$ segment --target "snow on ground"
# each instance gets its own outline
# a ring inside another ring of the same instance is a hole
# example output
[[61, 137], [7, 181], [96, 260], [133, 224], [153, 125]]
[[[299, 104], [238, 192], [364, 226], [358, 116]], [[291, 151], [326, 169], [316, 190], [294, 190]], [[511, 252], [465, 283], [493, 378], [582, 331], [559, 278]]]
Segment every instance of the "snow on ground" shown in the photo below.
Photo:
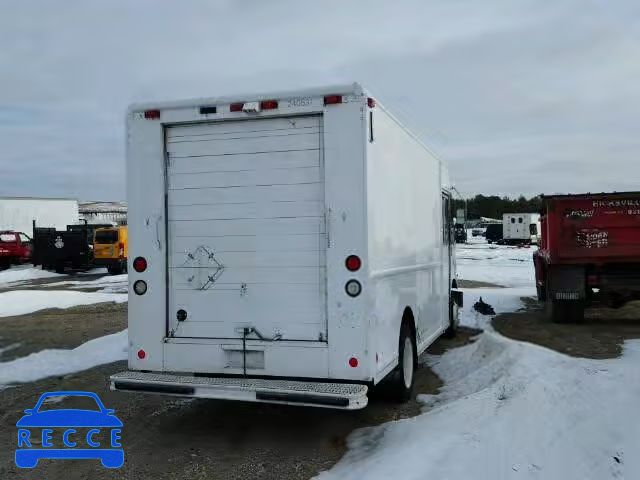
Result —
[[537, 346], [508, 340], [491, 331], [480, 336], [477, 342], [427, 360], [445, 383], [442, 393], [429, 399], [434, 408], [421, 416], [357, 432], [349, 441], [350, 450], [338, 465], [320, 478], [361, 479], [475, 479], [591, 479], [640, 478], [637, 460], [637, 447], [640, 436], [640, 422], [632, 420], [640, 393], [637, 366], [640, 361], [640, 341], [628, 342], [622, 359], [601, 361], [571, 358]]
[[457, 244], [456, 249], [457, 271], [459, 279], [482, 281], [508, 287], [523, 286], [535, 286], [535, 277], [532, 256], [537, 247], [522, 248], [509, 246], [488, 245], [484, 239], [480, 241], [476, 240], [466, 244]]
[[36, 381], [51, 376], [61, 376], [88, 369], [100, 365], [127, 359], [127, 329], [117, 333], [97, 338], [87, 342], [74, 349], [49, 349], [7, 362], [0, 363], [0, 386], [5, 386], [16, 383], [22, 383]]
[[525, 263], [519, 261], [524, 252], [499, 246], [497, 251], [479, 243], [457, 250], [464, 279], [488, 281], [513, 288], [465, 289], [465, 307], [462, 311], [461, 324], [485, 329], [473, 343], [447, 352], [441, 356], [425, 356], [424, 360], [445, 382], [439, 395], [420, 397], [428, 408], [420, 416], [357, 431], [349, 437], [349, 451], [335, 467], [319, 476], [321, 480], [334, 479], [465, 479], [595, 479], [640, 478], [638, 447], [640, 443], [640, 423], [634, 419], [640, 392], [640, 341], [627, 341], [622, 358], [611, 360], [595, 360], [572, 358], [538, 346], [505, 338], [491, 329], [490, 319], [471, 310], [479, 295], [498, 312], [517, 310], [521, 305], [520, 297], [536, 295], [533, 280]]
[[93, 280], [85, 281], [81, 280], [65, 281], [50, 283], [46, 285], [38, 286], [40, 288], [53, 288], [68, 287], [72, 289], [98, 288], [103, 287], [99, 292], [106, 293], [126, 293], [128, 290], [128, 274], [122, 274], [120, 275], [109, 275]]
[[0, 272], [0, 286], [6, 286], [14, 282], [23, 282], [36, 279], [58, 277], [64, 276], [63, 275], [36, 268], [31, 265], [22, 265], [20, 266], [14, 267]]
[[128, 295], [120, 293], [85, 292], [56, 290], [52, 291], [32, 290], [16, 290], [0, 293], [0, 317], [20, 315], [34, 312], [39, 310], [51, 308], [67, 308], [79, 305], [85, 305], [106, 302], [112, 302], [121, 303], [127, 301]]

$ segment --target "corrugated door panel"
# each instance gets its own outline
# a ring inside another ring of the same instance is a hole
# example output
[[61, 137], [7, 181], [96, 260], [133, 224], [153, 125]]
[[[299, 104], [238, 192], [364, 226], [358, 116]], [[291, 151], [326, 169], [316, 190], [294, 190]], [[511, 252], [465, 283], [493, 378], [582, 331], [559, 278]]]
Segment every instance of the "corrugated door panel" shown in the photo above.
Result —
[[323, 196], [323, 184], [319, 181], [316, 185], [307, 183], [301, 184], [279, 185], [258, 185], [238, 187], [216, 188], [207, 188], [184, 190], [172, 190], [170, 197], [170, 206], [194, 205], [205, 204], [203, 205], [253, 202], [257, 203], [279, 201], [315, 201]]
[[[326, 338], [326, 304], [324, 202], [321, 116], [251, 120], [171, 127], [167, 131], [168, 172], [169, 272], [170, 285], [169, 320], [174, 335], [184, 337], [239, 338], [239, 327], [254, 327], [267, 338], [279, 335], [282, 339], [319, 341]], [[187, 310], [187, 320], [176, 321], [176, 311]]]

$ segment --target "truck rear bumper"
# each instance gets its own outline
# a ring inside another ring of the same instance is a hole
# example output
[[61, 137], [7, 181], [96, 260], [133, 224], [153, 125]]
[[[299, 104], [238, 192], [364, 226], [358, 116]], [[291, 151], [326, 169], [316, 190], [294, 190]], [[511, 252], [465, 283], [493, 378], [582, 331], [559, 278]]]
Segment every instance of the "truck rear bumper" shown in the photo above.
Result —
[[128, 371], [112, 375], [110, 379], [110, 388], [114, 391], [122, 391], [159, 394], [175, 396], [287, 404], [351, 410], [364, 408], [368, 402], [366, 385], [349, 383], [335, 383], [269, 379], [214, 377], [204, 377]]

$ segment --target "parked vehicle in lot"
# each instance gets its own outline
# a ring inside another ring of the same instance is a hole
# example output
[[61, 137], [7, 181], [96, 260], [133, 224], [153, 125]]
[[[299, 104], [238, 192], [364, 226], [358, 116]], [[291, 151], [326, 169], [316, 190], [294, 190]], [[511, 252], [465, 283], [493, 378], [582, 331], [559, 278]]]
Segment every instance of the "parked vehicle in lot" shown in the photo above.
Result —
[[503, 243], [510, 245], [524, 245], [537, 244], [540, 228], [540, 214], [536, 213], [507, 213], [503, 215]]
[[34, 226], [34, 232], [32, 263], [36, 265], [41, 265], [43, 269], [54, 270], [59, 273], [63, 273], [68, 268], [76, 270], [87, 270], [94, 266], [93, 249], [93, 238], [95, 229], [113, 226], [106, 224], [96, 225], [86, 224], [68, 225], [66, 230], [58, 230], [51, 228]]
[[110, 274], [120, 274], [127, 271], [128, 245], [128, 231], [126, 226], [118, 226], [116, 227], [99, 228], [95, 230], [93, 244], [93, 254], [94, 258], [93, 262], [95, 266], [105, 266]]
[[455, 243], [466, 243], [468, 239], [467, 236], [467, 232], [465, 227], [464, 224], [456, 223], [454, 226]]
[[640, 192], [543, 196], [541, 239], [540, 248], [533, 256], [536, 275], [536, 282], [539, 300], [546, 300], [552, 319], [558, 322], [583, 319], [585, 304], [594, 297], [594, 292], [598, 289], [598, 296], [612, 307], [617, 307], [632, 299], [640, 298]]
[[485, 238], [489, 244], [496, 243], [502, 244], [503, 240], [503, 224], [488, 224], [485, 234]]
[[266, 95], [255, 95], [133, 106], [128, 113], [128, 210], [131, 253], [129, 315], [129, 371], [111, 376], [112, 390], [353, 409], [367, 406], [367, 388], [386, 379], [398, 398], [406, 401], [412, 392], [417, 356], [446, 331], [454, 332], [463, 294], [456, 289], [451, 198], [447, 168], [358, 85]]
[[485, 235], [486, 228], [484, 227], [476, 227], [472, 229], [472, 236], [475, 237], [480, 237]]
[[25, 234], [21, 232], [9, 231], [0, 231], [0, 269], [4, 269], [8, 268], [13, 264], [28, 262], [31, 260], [32, 248], [31, 239]]

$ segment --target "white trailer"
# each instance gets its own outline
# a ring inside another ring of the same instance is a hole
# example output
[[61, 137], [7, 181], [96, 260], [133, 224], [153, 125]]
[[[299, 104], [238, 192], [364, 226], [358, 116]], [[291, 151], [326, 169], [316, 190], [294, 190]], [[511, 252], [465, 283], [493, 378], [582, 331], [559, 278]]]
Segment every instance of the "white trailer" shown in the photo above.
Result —
[[387, 378], [400, 399], [411, 395], [417, 356], [448, 329], [454, 330], [462, 293], [456, 290], [450, 190], [446, 167], [357, 84], [311, 90], [132, 106], [128, 111], [129, 293], [129, 371], [111, 376], [111, 389], [172, 395], [358, 409], [367, 405], [367, 388]]
[[503, 215], [503, 236], [502, 243], [509, 244], [537, 244], [540, 230], [540, 215], [536, 213], [507, 213]]
[[36, 220], [36, 226], [47, 227], [53, 227], [60, 230], [65, 230], [67, 225], [77, 223], [79, 218], [78, 207], [78, 201], [74, 199], [56, 198], [10, 197], [0, 197], [0, 230], [11, 230], [24, 233], [33, 238], [33, 221]]

